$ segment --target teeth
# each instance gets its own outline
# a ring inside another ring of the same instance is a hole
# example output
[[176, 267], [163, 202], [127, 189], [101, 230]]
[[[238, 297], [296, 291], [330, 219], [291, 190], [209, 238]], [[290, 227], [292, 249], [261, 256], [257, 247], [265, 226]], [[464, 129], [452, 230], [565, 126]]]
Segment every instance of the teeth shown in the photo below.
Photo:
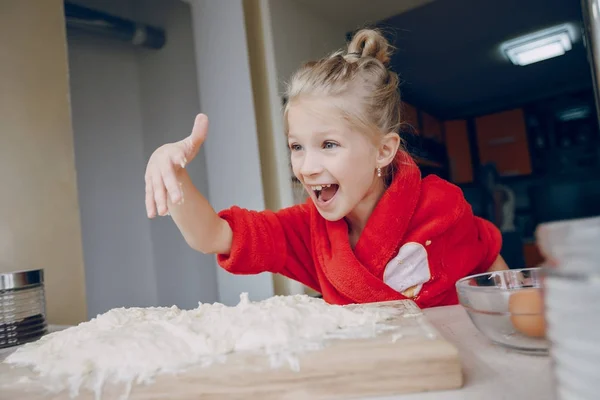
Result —
[[315, 185], [311, 186], [312, 190], [315, 191], [320, 191], [324, 188], [328, 188], [331, 187], [331, 184], [328, 184], [324, 185]]

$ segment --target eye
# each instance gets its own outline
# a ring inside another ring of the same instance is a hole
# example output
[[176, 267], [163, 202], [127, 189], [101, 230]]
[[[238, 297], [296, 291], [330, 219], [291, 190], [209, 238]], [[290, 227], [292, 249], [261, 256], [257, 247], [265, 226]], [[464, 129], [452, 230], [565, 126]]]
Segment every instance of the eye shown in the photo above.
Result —
[[292, 144], [290, 144], [289, 147], [291, 151], [298, 151], [302, 150], [302, 146], [298, 144], [294, 143]]
[[326, 149], [332, 149], [340, 146], [338, 145], [340, 144], [335, 143], [337, 142], [329, 141], [325, 141], [323, 144], [323, 148]]

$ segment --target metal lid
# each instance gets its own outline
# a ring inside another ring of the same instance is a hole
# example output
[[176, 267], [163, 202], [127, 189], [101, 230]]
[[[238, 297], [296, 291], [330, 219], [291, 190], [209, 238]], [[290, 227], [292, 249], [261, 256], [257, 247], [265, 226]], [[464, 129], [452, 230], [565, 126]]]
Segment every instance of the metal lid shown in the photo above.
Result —
[[43, 282], [43, 269], [39, 269], [37, 270], [30, 270], [7, 273], [0, 274], [0, 290], [20, 289], [42, 284]]

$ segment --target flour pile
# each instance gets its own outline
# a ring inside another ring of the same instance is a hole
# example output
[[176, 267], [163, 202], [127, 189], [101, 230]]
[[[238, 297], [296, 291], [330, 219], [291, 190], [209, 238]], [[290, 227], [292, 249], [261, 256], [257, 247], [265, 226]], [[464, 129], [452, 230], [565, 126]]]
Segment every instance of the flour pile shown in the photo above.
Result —
[[229, 353], [241, 351], [257, 351], [269, 356], [273, 367], [281, 366], [283, 362], [289, 362], [292, 368], [299, 368], [294, 363], [294, 354], [317, 349], [329, 338], [346, 338], [371, 337], [388, 328], [384, 322], [395, 315], [394, 310], [372, 307], [352, 308], [330, 305], [321, 300], [304, 295], [288, 296], [276, 296], [260, 302], [250, 302], [246, 293], [242, 294], [240, 303], [232, 308], [219, 303], [201, 304], [194, 310], [182, 310], [176, 307], [142, 308], [120, 308], [111, 310], [89, 321], [68, 329], [50, 334], [33, 343], [23, 346], [4, 361], [12, 365], [31, 367], [48, 390], [56, 392], [67, 389], [74, 398], [82, 387], [94, 391], [98, 399], [105, 383], [126, 384], [126, 398], [133, 383], [148, 383], [159, 374], [181, 372], [193, 366], [208, 366], [215, 362], [224, 362]]

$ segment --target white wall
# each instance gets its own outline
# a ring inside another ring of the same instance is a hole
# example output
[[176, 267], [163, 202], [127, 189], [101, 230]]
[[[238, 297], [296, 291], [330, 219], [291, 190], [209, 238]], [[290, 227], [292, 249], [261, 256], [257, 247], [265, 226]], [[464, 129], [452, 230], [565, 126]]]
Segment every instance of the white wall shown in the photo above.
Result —
[[[80, 4], [129, 18], [156, 23], [166, 27], [168, 37], [167, 45], [159, 51], [137, 49], [127, 44], [87, 35], [71, 35], [68, 39], [75, 146], [80, 198], [89, 316], [120, 306], [176, 305], [186, 308], [195, 307], [199, 301], [212, 302], [218, 299], [214, 257], [201, 255], [189, 248], [170, 219], [147, 220], [144, 206], [144, 173], [147, 160], [152, 151], [160, 145], [187, 135], [194, 117], [199, 108], [195, 72], [189, 7], [182, 2], [153, 1], [152, 7], [144, 8], [134, 2], [79, 0]], [[202, 152], [189, 168], [200, 190], [207, 191]]]
[[278, 84], [280, 93], [284, 92], [285, 84], [294, 72], [300, 67], [302, 63], [320, 58], [336, 50], [345, 46], [345, 35], [347, 31], [343, 25], [325, 18], [295, 0], [268, 0], [270, 16]]
[[[261, 175], [259, 151], [249, 66], [247, 41], [242, 0], [215, 1], [211, 0], [189, 0], [192, 7], [194, 34], [201, 110], [208, 115], [210, 127], [208, 137], [204, 146], [205, 150], [210, 194], [208, 199], [217, 211], [235, 205], [257, 210], [265, 209]], [[247, 291], [253, 301], [273, 296], [273, 276], [267, 273], [251, 276], [237, 276], [218, 269], [219, 299], [226, 304], [237, 304], [241, 292]]]
[[135, 53], [127, 46], [86, 37], [71, 37], [69, 41], [70, 77], [75, 148], [81, 216], [89, 315], [93, 316], [110, 308], [124, 305], [139, 306], [155, 305], [157, 301], [156, 284], [149, 224], [140, 203], [144, 188], [144, 162], [142, 120], [139, 96], [139, 75]]
[[[164, 27], [167, 33], [167, 43], [160, 51], [144, 50], [138, 53], [141, 88], [144, 140], [144, 152], [146, 161], [155, 149], [165, 143], [179, 140], [188, 135], [192, 127], [195, 116], [200, 110], [196, 64], [190, 6], [180, 1], [166, 0], [135, 0], [136, 20]], [[213, 302], [219, 299], [215, 261], [215, 256], [205, 255], [191, 249], [185, 241], [176, 226], [170, 218], [160, 218], [151, 222], [154, 261], [158, 285], [158, 300], [161, 305], [175, 304], [188, 308], [197, 306], [198, 302]], [[196, 187], [205, 195], [210, 196], [206, 168], [205, 150], [201, 149], [197, 157], [187, 168]]]

